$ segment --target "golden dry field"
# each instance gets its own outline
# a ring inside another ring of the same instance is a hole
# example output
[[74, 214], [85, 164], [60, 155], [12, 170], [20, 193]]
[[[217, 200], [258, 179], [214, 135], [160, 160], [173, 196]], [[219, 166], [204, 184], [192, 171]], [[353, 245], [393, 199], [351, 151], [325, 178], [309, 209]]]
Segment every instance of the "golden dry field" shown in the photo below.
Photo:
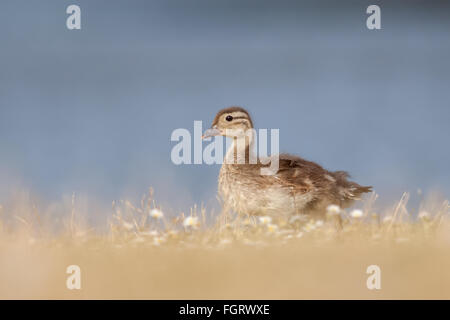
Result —
[[[157, 208], [150, 192], [138, 205], [124, 201], [114, 202], [107, 232], [85, 227], [74, 208], [68, 213], [63, 229], [56, 233], [50, 230], [45, 214], [32, 204], [2, 207], [0, 213], [0, 299], [254, 299], [450, 299], [450, 242], [449, 201], [428, 201], [410, 212], [407, 205], [409, 194], [404, 194], [398, 202], [383, 210], [377, 209], [375, 194], [360, 204], [361, 210], [342, 210], [332, 207], [324, 220], [313, 220], [302, 216], [274, 219], [267, 217], [236, 217], [225, 214], [219, 215], [216, 222], [208, 223], [208, 214], [204, 209], [196, 208], [175, 218], [169, 218]], [[65, 286], [68, 275], [65, 271], [69, 265], [78, 265], [81, 271], [81, 290], [70, 290]], [[381, 271], [381, 290], [369, 290], [365, 284], [369, 275], [365, 272], [369, 265], [378, 265]]]

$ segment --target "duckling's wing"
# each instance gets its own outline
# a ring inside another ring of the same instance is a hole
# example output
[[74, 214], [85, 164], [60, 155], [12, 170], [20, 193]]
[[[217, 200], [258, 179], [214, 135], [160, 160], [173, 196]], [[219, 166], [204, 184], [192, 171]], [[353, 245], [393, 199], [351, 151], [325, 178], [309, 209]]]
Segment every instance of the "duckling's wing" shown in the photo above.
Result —
[[346, 171], [340, 171], [332, 172], [325, 169], [318, 164], [290, 154], [281, 154], [279, 158], [279, 168], [276, 177], [282, 185], [292, 188], [297, 192], [304, 193], [313, 192], [317, 195], [323, 194], [332, 195], [336, 198], [342, 201], [359, 199], [362, 193], [372, 192], [371, 187], [367, 186], [362, 186], [352, 181], [348, 181], [349, 175]]
[[313, 191], [318, 191], [327, 189], [331, 186], [335, 179], [333, 177], [331, 173], [316, 163], [300, 158], [300, 157], [288, 154], [281, 154], [279, 157], [279, 169], [275, 177], [284, 185], [294, 189], [298, 192], [305, 193]]

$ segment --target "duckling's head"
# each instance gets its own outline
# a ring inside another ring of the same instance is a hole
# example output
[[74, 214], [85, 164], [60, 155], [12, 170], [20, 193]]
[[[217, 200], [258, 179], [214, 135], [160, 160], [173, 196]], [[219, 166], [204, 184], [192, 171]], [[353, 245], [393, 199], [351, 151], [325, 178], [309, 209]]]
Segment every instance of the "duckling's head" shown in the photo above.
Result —
[[202, 138], [204, 139], [207, 138], [220, 135], [230, 137], [238, 137], [242, 135], [245, 135], [248, 130], [253, 129], [253, 124], [251, 118], [249, 114], [246, 110], [242, 108], [237, 106], [226, 108], [219, 111], [215, 117], [210, 129], [206, 130]]

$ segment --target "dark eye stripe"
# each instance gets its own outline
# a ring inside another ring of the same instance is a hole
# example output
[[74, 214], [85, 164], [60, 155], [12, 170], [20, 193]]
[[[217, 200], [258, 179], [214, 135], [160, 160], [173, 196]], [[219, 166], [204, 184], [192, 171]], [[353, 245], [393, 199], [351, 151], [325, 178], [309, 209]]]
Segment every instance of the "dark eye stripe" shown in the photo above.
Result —
[[233, 117], [233, 119], [243, 119], [248, 120], [248, 118], [243, 116], [239, 117]]

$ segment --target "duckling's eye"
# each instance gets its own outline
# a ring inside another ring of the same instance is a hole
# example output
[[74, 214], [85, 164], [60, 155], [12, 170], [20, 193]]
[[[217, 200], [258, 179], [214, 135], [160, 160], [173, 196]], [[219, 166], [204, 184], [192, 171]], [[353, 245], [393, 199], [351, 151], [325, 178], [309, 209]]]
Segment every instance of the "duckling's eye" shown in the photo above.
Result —
[[226, 118], [226, 121], [231, 122], [233, 119], [234, 118], [230, 115], [229, 114]]

